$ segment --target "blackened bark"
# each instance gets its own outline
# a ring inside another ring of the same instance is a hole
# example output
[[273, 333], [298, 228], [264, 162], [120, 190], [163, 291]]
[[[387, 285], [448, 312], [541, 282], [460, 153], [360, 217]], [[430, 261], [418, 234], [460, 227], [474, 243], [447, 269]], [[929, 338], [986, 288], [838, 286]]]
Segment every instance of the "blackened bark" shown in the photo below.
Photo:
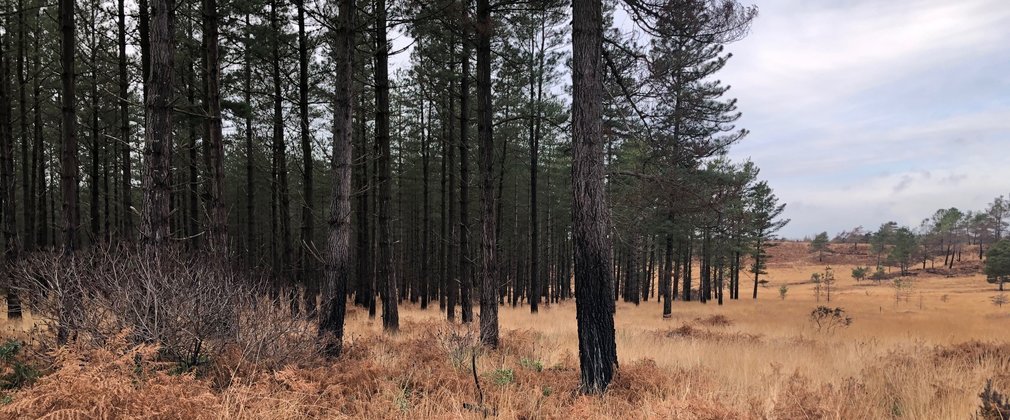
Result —
[[129, 95], [129, 83], [127, 69], [128, 58], [126, 54], [126, 25], [125, 0], [119, 0], [117, 4], [118, 12], [118, 32], [119, 54], [118, 60], [119, 96], [118, 103], [119, 107], [121, 154], [120, 162], [121, 168], [120, 184], [121, 210], [123, 220], [121, 238], [128, 242], [133, 241], [132, 178], [132, 150], [130, 134]]
[[440, 183], [440, 220], [439, 243], [438, 257], [439, 261], [439, 283], [438, 288], [439, 306], [440, 310], [445, 310], [446, 306], [446, 295], [445, 291], [447, 283], [447, 237], [448, 227], [446, 187], [447, 179], [446, 139], [447, 133], [445, 124], [441, 124], [442, 128], [442, 134], [439, 141], [440, 145], [440, 160], [441, 164]]
[[496, 255], [495, 196], [493, 171], [494, 143], [492, 128], [492, 101], [490, 41], [492, 33], [489, 0], [477, 0], [477, 69], [479, 154], [481, 222], [481, 252], [480, 339], [483, 344], [492, 348], [498, 345], [498, 325], [497, 302], [498, 284]]
[[[539, 266], [539, 222], [538, 199], [539, 145], [539, 133], [540, 105], [541, 98], [539, 91], [534, 100], [534, 80], [532, 76], [535, 71], [531, 59], [530, 82], [531, 110], [535, 110], [535, 114], [529, 121], [530, 163], [530, 250], [531, 254], [530, 277], [532, 296], [530, 300], [530, 307], [531, 313], [537, 313], [540, 293]], [[541, 62], [540, 72], [544, 70]], [[531, 50], [533, 41], [531, 38]]]
[[71, 0], [59, 0], [59, 18], [61, 31], [62, 93], [62, 126], [60, 186], [62, 198], [63, 218], [63, 249], [65, 254], [72, 254], [79, 246], [79, 212], [78, 201], [79, 187], [78, 144], [76, 130], [75, 54], [76, 49], [75, 32], [75, 2]]
[[369, 166], [368, 162], [367, 143], [364, 133], [364, 119], [361, 105], [355, 109], [357, 130], [355, 134], [358, 139], [358, 152], [360, 156], [358, 160], [358, 168], [356, 174], [358, 179], [356, 190], [359, 191], [357, 199], [358, 208], [356, 217], [357, 221], [356, 246], [356, 263], [357, 289], [355, 293], [355, 304], [364, 308], [368, 308], [374, 296], [374, 292], [372, 288], [371, 263], [370, 229], [369, 196], [370, 189], [368, 171]]
[[389, 131], [390, 127], [389, 114], [390, 110], [389, 97], [387, 23], [386, 18], [386, 0], [375, 0], [375, 38], [376, 46], [374, 55], [375, 65], [376, 126], [376, 140], [379, 150], [377, 165], [379, 201], [378, 212], [379, 255], [377, 276], [384, 283], [380, 289], [382, 293], [383, 324], [385, 331], [394, 332], [399, 330], [397, 283], [391, 272], [393, 262], [390, 243], [392, 234], [390, 220], [391, 180], [391, 159]]
[[[299, 80], [298, 85], [299, 129], [303, 166], [302, 190], [303, 195], [298, 269], [300, 280], [306, 287], [306, 303], [309, 311], [313, 311], [318, 287], [314, 273], [313, 260], [310, 255], [314, 247], [314, 230], [313, 199], [314, 195], [313, 186], [313, 160], [309, 129], [309, 121], [308, 92], [309, 88], [308, 73], [309, 60], [308, 41], [305, 28], [305, 0], [296, 0], [297, 10], [298, 36]], [[351, 121], [348, 116], [348, 129], [350, 129]]]
[[[449, 208], [448, 213], [449, 235], [445, 240], [449, 243], [448, 252], [445, 262], [447, 266], [446, 303], [446, 315], [448, 321], [455, 321], [455, 308], [460, 287], [457, 272], [460, 265], [452, 259], [459, 251], [457, 238], [458, 234], [457, 205], [455, 197], [456, 191], [455, 145], [452, 119], [454, 115], [455, 103], [451, 93], [448, 107], [449, 111], [444, 123], [448, 128], [449, 133], [444, 152], [448, 166], [448, 194], [447, 203]], [[455, 84], [450, 81], [450, 91], [454, 90]]]
[[583, 393], [603, 393], [610, 383], [617, 360], [613, 314], [615, 307], [608, 288], [611, 284], [609, 222], [605, 195], [602, 126], [602, 2], [598, 0], [573, 0], [573, 14], [572, 75], [573, 79], [572, 130], [573, 231], [577, 314], [581, 378], [580, 387]]
[[[253, 173], [254, 169], [253, 160], [254, 149], [253, 138], [252, 104], [251, 95], [252, 85], [250, 45], [251, 41], [248, 37], [244, 42], [244, 60], [243, 67], [244, 101], [246, 108], [244, 112], [245, 126], [244, 132], [245, 142], [245, 174], [246, 224], [245, 228], [246, 252], [252, 255], [254, 247], [259, 247], [256, 238], [254, 207], [255, 190]], [[246, 26], [250, 25], [248, 13], [244, 18]]]
[[14, 139], [10, 112], [11, 108], [10, 88], [8, 84], [9, 77], [9, 61], [4, 51], [6, 32], [0, 35], [0, 217], [0, 227], [4, 241], [4, 253], [7, 258], [11, 258], [18, 252], [19, 246], [16, 224], [15, 183], [13, 148]]
[[[420, 116], [421, 116], [422, 171], [423, 192], [422, 196], [423, 202], [422, 230], [421, 275], [420, 305], [422, 309], [427, 309], [429, 301], [431, 276], [430, 269], [430, 209], [429, 168], [430, 164], [429, 159], [430, 141], [429, 130], [426, 121], [424, 87], [422, 83], [421, 88]], [[418, 48], [421, 49], [421, 43]], [[423, 64], [423, 55], [421, 60]]]
[[224, 148], [222, 134], [222, 121], [220, 99], [219, 18], [217, 0], [203, 0], [204, 47], [206, 56], [204, 79], [204, 105], [207, 116], [204, 140], [205, 144], [206, 188], [205, 203], [208, 215], [207, 234], [207, 245], [212, 254], [219, 260], [228, 256], [227, 215], [224, 200]]
[[662, 270], [659, 276], [660, 280], [663, 298], [663, 318], [670, 318], [672, 314], [672, 294], [676, 286], [671, 284], [671, 274], [673, 270], [673, 240], [672, 235], [668, 234], [665, 237], [665, 244]]
[[17, 57], [16, 61], [18, 86], [20, 130], [19, 134], [21, 142], [21, 169], [23, 222], [25, 227], [24, 232], [20, 237], [24, 242], [24, 247], [30, 250], [33, 246], [33, 232], [31, 223], [34, 212], [32, 208], [33, 198], [30, 192], [31, 181], [28, 159], [29, 130], [28, 109], [26, 91], [27, 80], [26, 75], [26, 41], [25, 8], [23, 0], [19, 0], [17, 14], [18, 26], [17, 49]]
[[[101, 216], [99, 208], [100, 198], [99, 176], [101, 153], [102, 153], [99, 122], [99, 103], [98, 90], [97, 63], [95, 55], [100, 48], [92, 42], [91, 49], [91, 90], [90, 94], [91, 130], [91, 165], [89, 175], [89, 191], [90, 199], [89, 204], [90, 242], [94, 243], [100, 239]], [[95, 34], [94, 20], [93, 16], [90, 31]]]
[[290, 198], [288, 182], [286, 143], [284, 137], [284, 133], [282, 84], [280, 68], [280, 45], [283, 26], [278, 15], [278, 6], [276, 0], [271, 2], [270, 13], [271, 28], [275, 37], [272, 47], [272, 53], [273, 109], [273, 147], [274, 179], [276, 183], [279, 232], [279, 236], [276, 240], [280, 241], [279, 258], [277, 272], [286, 274], [291, 265], [292, 259], [291, 227], [290, 212]]
[[319, 332], [330, 340], [326, 349], [330, 355], [337, 356], [341, 353], [347, 288], [352, 269], [351, 231], [351, 195], [353, 90], [354, 24], [355, 0], [342, 0], [339, 6], [339, 27], [334, 40], [335, 85], [336, 89], [333, 134], [333, 188], [330, 217], [327, 261], [322, 313], [320, 317]]
[[470, 237], [469, 224], [469, 141], [468, 137], [470, 105], [470, 97], [469, 93], [470, 85], [470, 56], [471, 50], [469, 38], [464, 30], [462, 45], [460, 89], [459, 147], [460, 161], [460, 192], [459, 209], [460, 213], [459, 228], [459, 270], [461, 317], [463, 323], [473, 322], [473, 310], [471, 293], [473, 284], [472, 275], [472, 265], [469, 253], [469, 241]]

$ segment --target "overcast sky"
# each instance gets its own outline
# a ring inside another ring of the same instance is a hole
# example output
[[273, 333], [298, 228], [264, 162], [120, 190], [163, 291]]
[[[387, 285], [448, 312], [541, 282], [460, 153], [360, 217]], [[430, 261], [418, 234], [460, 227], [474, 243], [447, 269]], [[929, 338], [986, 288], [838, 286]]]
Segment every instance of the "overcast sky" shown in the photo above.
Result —
[[752, 133], [729, 153], [736, 160], [751, 158], [787, 207], [785, 216], [793, 220], [781, 233], [787, 237], [801, 237], [825, 230], [832, 234], [858, 225], [873, 228], [888, 220], [915, 226], [937, 208], [954, 206], [964, 210], [982, 208], [997, 195], [1010, 193], [1010, 0], [848, 0], [842, 1], [754, 0], [761, 12], [748, 38], [727, 48], [735, 54], [719, 78], [730, 85], [744, 115], [739, 124]]
[[[732, 87], [728, 96], [736, 97], [743, 116], [738, 125], [751, 131], [750, 135], [731, 149], [730, 156], [737, 161], [752, 159], [786, 207], [785, 217], [793, 221], [779, 233], [786, 238], [802, 238], [825, 230], [832, 234], [861, 225], [870, 230], [889, 220], [915, 227], [938, 208], [982, 209], [998, 195], [1010, 194], [1010, 0], [741, 0], [759, 7], [759, 14], [748, 37], [727, 47], [735, 56], [717, 77]], [[620, 8], [615, 16], [615, 25], [627, 31], [635, 26]], [[409, 37], [392, 34], [397, 49], [410, 43]], [[391, 59], [394, 68], [406, 65], [407, 53]]]

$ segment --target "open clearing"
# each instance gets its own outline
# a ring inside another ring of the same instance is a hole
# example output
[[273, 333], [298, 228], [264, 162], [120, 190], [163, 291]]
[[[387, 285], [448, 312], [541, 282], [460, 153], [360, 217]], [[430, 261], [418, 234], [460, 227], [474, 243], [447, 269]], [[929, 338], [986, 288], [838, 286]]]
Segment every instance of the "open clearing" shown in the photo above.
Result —
[[[855, 262], [873, 259], [866, 255], [829, 254], [823, 264], [805, 253], [805, 243], [786, 243], [774, 250], [776, 256], [757, 300], [750, 299], [749, 287], [742, 288], [743, 299], [724, 304], [675, 301], [672, 319], [661, 318], [661, 305], [653, 298], [637, 306], [620, 301], [616, 314], [619, 373], [604, 399], [574, 395], [579, 378], [574, 304], [570, 301], [545, 307], [535, 316], [525, 307], [500, 309], [504, 345], [470, 358], [476, 335], [465, 327], [446, 325], [439, 310], [401, 306], [402, 333], [391, 337], [382, 333], [381, 320], [369, 320], [365, 310], [349, 309], [346, 355], [333, 363], [308, 357], [272, 371], [246, 367], [223, 355], [216, 369], [199, 377], [170, 375], [155, 367], [138, 379], [132, 360], [151, 349], [117, 348], [113, 343], [105, 354], [59, 354], [54, 371], [32, 388], [17, 392], [0, 413], [10, 417], [29, 417], [62, 411], [75, 418], [104, 412], [128, 418], [156, 413], [155, 417], [244, 418], [358, 417], [381, 418], [478, 418], [485, 414], [508, 418], [896, 418], [969, 418], [979, 407], [979, 392], [990, 377], [997, 389], [1010, 389], [1009, 306], [997, 307], [991, 300], [999, 292], [979, 274], [949, 277], [924, 273], [912, 276], [912, 287], [897, 297], [891, 281], [854, 281], [849, 274]], [[853, 320], [851, 327], [819, 332], [810, 321], [810, 312], [819, 305], [843, 308]], [[831, 263], [837, 277], [830, 304], [823, 296], [818, 303], [809, 276]], [[470, 367], [475, 361], [480, 385], [478, 393]], [[785, 300], [778, 297], [780, 284], [790, 285]], [[963, 266], [979, 263], [966, 257]], [[90, 395], [106, 396], [93, 402]]]

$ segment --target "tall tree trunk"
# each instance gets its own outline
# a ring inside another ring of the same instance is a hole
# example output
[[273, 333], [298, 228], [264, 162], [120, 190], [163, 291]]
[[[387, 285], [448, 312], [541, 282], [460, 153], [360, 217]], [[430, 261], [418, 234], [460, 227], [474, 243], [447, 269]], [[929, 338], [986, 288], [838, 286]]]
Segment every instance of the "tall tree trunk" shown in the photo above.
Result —
[[[302, 192], [303, 196], [298, 268], [299, 280], [306, 286], [306, 304], [309, 311], [314, 311], [314, 303], [319, 289], [315, 275], [314, 265], [310, 253], [315, 249], [314, 242], [314, 226], [313, 157], [310, 137], [308, 95], [309, 86], [308, 73], [309, 58], [308, 43], [305, 27], [305, 0], [296, 0], [297, 9], [298, 33], [299, 82], [298, 86], [299, 100], [299, 129], [303, 166]], [[350, 114], [348, 114], [348, 131], [351, 124]]]
[[453, 98], [455, 87], [454, 83], [450, 81], [450, 90], [448, 102], [448, 113], [443, 122], [448, 128], [449, 133], [443, 153], [448, 164], [448, 213], [449, 235], [446, 239], [449, 245], [448, 253], [445, 262], [447, 266], [446, 313], [447, 321], [455, 321], [455, 308], [457, 301], [457, 295], [460, 289], [460, 282], [457, 273], [460, 267], [457, 260], [453, 260], [460, 248], [457, 239], [459, 226], [457, 212], [457, 203], [455, 198], [456, 190], [456, 178], [455, 155], [456, 148], [453, 130], [453, 120], [455, 112], [455, 103]]
[[[277, 272], [286, 278], [292, 262], [291, 224], [290, 215], [290, 198], [288, 184], [286, 142], [284, 138], [283, 103], [280, 61], [280, 45], [283, 28], [278, 12], [277, 0], [272, 0], [270, 6], [270, 16], [271, 28], [275, 37], [272, 43], [272, 53], [273, 109], [273, 148], [274, 176], [277, 199], [279, 238], [275, 238], [280, 242]], [[295, 304], [294, 285], [288, 282], [290, 303]]]
[[79, 213], [78, 200], [79, 186], [78, 147], [76, 129], [75, 55], [76, 48], [75, 33], [75, 2], [71, 0], [59, 0], [59, 16], [61, 32], [62, 92], [62, 127], [60, 185], [62, 198], [63, 220], [63, 249], [65, 254], [72, 254], [79, 246]]
[[219, 263], [228, 255], [227, 212], [224, 201], [224, 148], [222, 134], [222, 121], [220, 99], [219, 17], [217, 0], [203, 0], [203, 14], [204, 48], [206, 56], [204, 72], [204, 107], [207, 114], [205, 128], [204, 144], [205, 152], [204, 157], [206, 169], [206, 184], [205, 203], [208, 215], [207, 234], [207, 246]]
[[446, 302], [448, 282], [448, 259], [447, 250], [450, 239], [448, 235], [450, 220], [448, 213], [451, 206], [451, 202], [447, 194], [447, 177], [449, 169], [447, 153], [451, 150], [452, 146], [448, 144], [448, 124], [445, 124], [446, 119], [443, 117], [441, 125], [440, 150], [441, 171], [440, 176], [440, 224], [439, 247], [439, 274], [440, 278], [439, 283], [439, 304], [440, 310], [446, 310]]
[[[200, 225], [200, 191], [199, 167], [198, 158], [197, 128], [198, 122], [194, 119], [187, 119], [186, 123], [187, 129], [187, 143], [185, 147], [187, 159], [187, 175], [186, 190], [183, 196], [183, 224], [186, 238], [185, 243], [189, 250], [199, 250], [201, 240], [199, 235]], [[198, 109], [196, 94], [196, 70], [191, 64], [184, 67], [189, 109]]]
[[759, 239], [756, 247], [755, 254], [754, 252], [755, 257], [754, 266], [755, 268], [752, 299], [757, 299], [759, 279], [760, 273], [760, 268], [762, 264], [762, 249], [764, 245]]
[[[460, 131], [459, 135], [460, 173], [460, 217], [459, 224], [460, 228], [459, 237], [460, 291], [461, 319], [463, 323], [473, 322], [473, 310], [471, 293], [473, 284], [472, 275], [472, 265], [469, 253], [470, 230], [469, 225], [469, 141], [468, 137], [470, 105], [470, 82], [470, 58], [471, 50], [469, 37], [465, 30], [462, 43], [460, 90]], [[467, 2], [463, 2], [464, 13], [468, 14], [469, 7]]]
[[481, 183], [480, 197], [482, 230], [481, 235], [481, 292], [480, 337], [483, 344], [490, 347], [497, 347], [499, 339], [498, 334], [497, 298], [498, 288], [496, 245], [494, 181], [493, 173], [494, 143], [492, 128], [492, 97], [490, 41], [492, 34], [489, 0], [477, 0], [477, 65], [478, 113], [479, 160]]
[[[254, 155], [253, 126], [253, 108], [251, 96], [252, 86], [251, 53], [251, 39], [246, 38], [244, 48], [243, 78], [244, 90], [243, 94], [246, 107], [244, 112], [245, 122], [244, 134], [245, 138], [245, 159], [246, 225], [246, 238], [247, 247], [246, 252], [251, 255], [256, 253], [253, 248], [259, 246], [256, 238], [254, 206], [255, 191], [254, 178], [254, 165], [253, 161]], [[249, 16], [248, 13], [245, 17], [245, 25], [249, 27]]]
[[[530, 110], [536, 114], [531, 116], [529, 124], [530, 174], [530, 250], [531, 254], [530, 279], [531, 294], [530, 307], [531, 313], [537, 313], [538, 309], [541, 291], [539, 278], [540, 274], [539, 261], [539, 214], [538, 205], [539, 141], [540, 97], [538, 92], [534, 97], [534, 79], [535, 70], [531, 59], [530, 78], [530, 93], [531, 99]], [[535, 49], [532, 45], [535, 41], [531, 36], [531, 50]]]
[[333, 185], [326, 271], [326, 281], [322, 313], [319, 319], [319, 333], [332, 340], [326, 350], [330, 355], [337, 356], [341, 353], [347, 288], [352, 272], [351, 223], [352, 127], [353, 103], [353, 75], [355, 8], [355, 0], [342, 0], [339, 5], [339, 27], [334, 40], [335, 85], [336, 89], [333, 134], [333, 162], [332, 167]]
[[663, 267], [659, 277], [662, 285], [663, 305], [663, 318], [670, 318], [672, 315], [672, 304], [673, 292], [677, 286], [671, 284], [671, 276], [673, 269], [673, 261], [674, 257], [673, 250], [673, 239], [671, 234], [665, 234], [665, 243], [663, 263]]
[[375, 0], [375, 38], [376, 46], [374, 55], [375, 65], [376, 126], [376, 139], [379, 149], [377, 168], [379, 178], [378, 183], [379, 195], [378, 218], [379, 243], [378, 277], [382, 282], [383, 325], [385, 330], [394, 333], [399, 329], [397, 282], [390, 272], [393, 262], [390, 243], [392, 234], [390, 222], [391, 176], [391, 159], [389, 131], [390, 127], [390, 116], [388, 66], [388, 50], [386, 12], [386, 0]]
[[572, 71], [573, 83], [572, 126], [573, 236], [575, 247], [576, 306], [578, 329], [581, 378], [580, 387], [584, 393], [603, 393], [612, 379], [617, 359], [613, 314], [615, 305], [608, 292], [611, 283], [610, 260], [611, 246], [608, 233], [609, 221], [605, 195], [602, 126], [602, 0], [572, 0], [573, 16]]
[[[430, 161], [429, 157], [430, 143], [429, 125], [430, 119], [426, 119], [425, 104], [426, 99], [423, 82], [420, 86], [421, 93], [420, 104], [421, 130], [422, 174], [423, 189], [422, 198], [423, 202], [422, 207], [422, 251], [420, 256], [421, 260], [421, 299], [420, 306], [422, 310], [427, 309], [430, 296], [430, 246], [430, 206], [429, 171]], [[423, 48], [419, 39], [419, 50]], [[423, 54], [420, 59], [423, 66]]]
[[101, 216], [99, 208], [100, 200], [99, 174], [102, 149], [101, 144], [99, 121], [98, 67], [97, 56], [98, 52], [102, 48], [94, 40], [97, 36], [95, 25], [96, 11], [93, 7], [89, 31], [92, 37], [90, 45], [91, 61], [90, 65], [91, 75], [90, 107], [91, 117], [91, 157], [89, 177], [89, 193], [90, 197], [89, 204], [90, 243], [94, 244], [100, 237]]
[[16, 226], [15, 181], [13, 149], [14, 139], [10, 112], [12, 108], [8, 82], [9, 78], [9, 60], [4, 52], [5, 38], [10, 32], [0, 33], [0, 211], [2, 231], [4, 240], [4, 253], [6, 257], [11, 258], [18, 252], [19, 246]]
[[20, 237], [24, 242], [24, 248], [29, 249], [34, 248], [34, 242], [32, 224], [34, 210], [32, 205], [34, 201], [31, 191], [32, 180], [30, 175], [34, 172], [30, 170], [29, 163], [28, 146], [30, 141], [27, 99], [26, 92], [27, 79], [26, 74], [26, 39], [25, 8], [23, 0], [18, 0], [17, 18], [18, 22], [17, 55], [17, 72], [19, 103], [19, 109], [21, 150], [22, 208], [23, 212], [24, 234]]
[[358, 139], [358, 147], [359, 161], [357, 171], [358, 184], [355, 190], [359, 191], [357, 199], [358, 203], [357, 220], [356, 266], [357, 286], [355, 297], [355, 304], [368, 309], [374, 295], [374, 290], [372, 289], [370, 232], [369, 193], [370, 189], [368, 172], [369, 164], [369, 155], [367, 151], [367, 140], [364, 132], [365, 124], [363, 115], [362, 106], [357, 106], [355, 110], [357, 130], [355, 134]]
[[[41, 82], [37, 78], [41, 77], [41, 62], [40, 51], [41, 25], [35, 24], [33, 36], [33, 53], [32, 73], [37, 77], [33, 87], [33, 110], [34, 128], [32, 154], [34, 175], [35, 181], [32, 186], [33, 192], [33, 199], [39, 215], [32, 222], [28, 229], [38, 229], [35, 242], [38, 247], [45, 247], [49, 244], [48, 237], [48, 226], [46, 199], [48, 184], [46, 174], [47, 161], [42, 129]], [[40, 21], [37, 13], [36, 22]]]
[[132, 183], [131, 157], [132, 153], [130, 134], [129, 95], [129, 82], [127, 70], [128, 58], [126, 52], [126, 25], [125, 0], [119, 0], [117, 4], [118, 12], [118, 30], [119, 58], [118, 65], [119, 87], [119, 107], [121, 154], [120, 163], [122, 172], [120, 178], [121, 211], [123, 220], [121, 238], [129, 243], [133, 238]]

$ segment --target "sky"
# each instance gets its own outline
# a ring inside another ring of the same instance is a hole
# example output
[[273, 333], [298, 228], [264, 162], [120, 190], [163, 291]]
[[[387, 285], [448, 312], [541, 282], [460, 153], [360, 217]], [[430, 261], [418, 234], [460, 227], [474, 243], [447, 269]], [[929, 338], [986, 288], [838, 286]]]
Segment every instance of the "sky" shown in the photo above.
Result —
[[748, 37], [727, 47], [734, 55], [718, 78], [732, 87], [728, 95], [737, 98], [742, 117], [738, 125], [752, 132], [729, 152], [734, 160], [752, 159], [761, 169], [760, 178], [767, 180], [786, 207], [785, 216], [793, 221], [779, 233], [786, 238], [799, 238], [826, 231], [832, 234], [861, 225], [870, 230], [889, 220], [915, 227], [938, 208], [982, 209], [998, 195], [1010, 193], [1010, 0], [861, 0], [827, 1], [793, 0], [753, 0], [760, 11]]

